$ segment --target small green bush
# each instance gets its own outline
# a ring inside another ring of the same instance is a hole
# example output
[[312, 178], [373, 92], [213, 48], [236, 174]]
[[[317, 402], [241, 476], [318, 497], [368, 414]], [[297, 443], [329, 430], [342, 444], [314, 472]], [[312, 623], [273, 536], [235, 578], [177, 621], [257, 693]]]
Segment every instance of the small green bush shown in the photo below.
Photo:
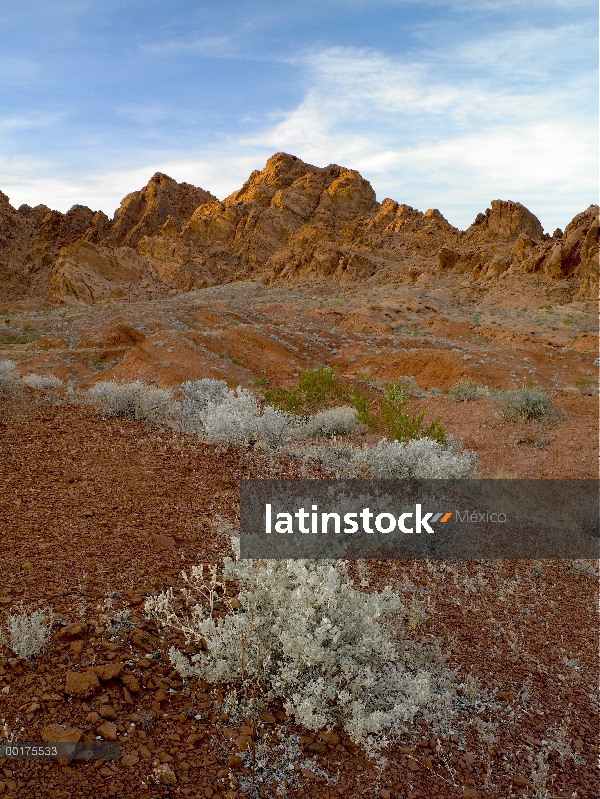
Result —
[[266, 403], [282, 411], [296, 415], [307, 416], [329, 408], [348, 399], [348, 393], [342, 385], [335, 380], [335, 367], [318, 367], [317, 369], [302, 372], [297, 387], [290, 389], [275, 387], [266, 391], [264, 398]]
[[583, 376], [581, 376], [575, 380], [575, 385], [581, 394], [586, 395], [590, 395], [597, 394], [599, 391], [598, 380]]
[[402, 442], [406, 442], [413, 439], [428, 438], [446, 445], [448, 438], [447, 433], [441, 422], [441, 417], [436, 418], [429, 426], [424, 426], [423, 422], [426, 411], [412, 416], [404, 413], [403, 409], [410, 398], [405, 386], [400, 383], [390, 383], [385, 386], [385, 394], [380, 406], [382, 418], [382, 429], [389, 438]]
[[342, 402], [350, 403], [355, 409], [355, 420], [359, 425], [363, 425], [371, 432], [381, 431], [390, 439], [400, 441], [422, 438], [430, 438], [443, 444], [447, 442], [447, 434], [439, 417], [426, 427], [424, 423], [425, 411], [415, 415], [410, 415], [403, 412], [404, 407], [410, 399], [410, 388], [402, 381], [387, 384], [384, 388], [384, 396], [374, 408], [369, 398], [358, 389], [351, 392], [335, 380], [335, 369], [331, 367], [320, 367], [313, 371], [303, 372], [296, 388], [288, 389], [278, 387], [265, 391], [265, 402], [289, 414], [307, 416], [327, 409]]

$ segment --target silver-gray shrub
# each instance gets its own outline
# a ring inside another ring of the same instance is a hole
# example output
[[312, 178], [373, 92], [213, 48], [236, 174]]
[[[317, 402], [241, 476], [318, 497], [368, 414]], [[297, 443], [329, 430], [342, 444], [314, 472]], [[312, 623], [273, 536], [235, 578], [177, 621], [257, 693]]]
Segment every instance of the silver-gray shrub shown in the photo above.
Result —
[[541, 386], [530, 386], [517, 389], [497, 392], [492, 397], [499, 412], [504, 419], [517, 422], [536, 421], [550, 421], [555, 418], [552, 408], [552, 399]]
[[351, 435], [359, 431], [360, 427], [356, 420], [356, 412], [354, 408], [346, 406], [332, 408], [316, 413], [305, 422], [296, 428], [295, 434], [300, 436], [309, 438], [316, 437], [331, 437], [337, 435]]
[[207, 378], [199, 380], [184, 382], [181, 386], [181, 391], [185, 398], [201, 409], [205, 409], [209, 403], [218, 404], [224, 399], [227, 391], [227, 383], [222, 380], [218, 380]]
[[[190, 575], [183, 575], [187, 583], [183, 604], [190, 612], [184, 617], [172, 589], [147, 601], [145, 610], [159, 619], [165, 627], [183, 631], [188, 643], [198, 644], [198, 652], [189, 657], [172, 646], [169, 659], [184, 678], [194, 675], [208, 681], [237, 686], [241, 702], [244, 696], [259, 697], [264, 706], [278, 698], [296, 722], [313, 731], [341, 725], [352, 740], [373, 754], [403, 732], [419, 711], [427, 722], [438, 727], [449, 721], [456, 696], [452, 675], [446, 670], [439, 654], [415, 646], [405, 647], [402, 638], [401, 622], [405, 613], [401, 598], [388, 586], [380, 592], [364, 593], [353, 587], [344, 562], [296, 560], [236, 561], [226, 558], [220, 579], [214, 566], [207, 575], [202, 566], [194, 567]], [[224, 615], [213, 616], [213, 600], [218, 594], [226, 604], [230, 596], [237, 600]]]
[[258, 443], [271, 447], [276, 447], [286, 442], [289, 437], [289, 417], [282, 412], [268, 405], [262, 412], [258, 402], [249, 390], [238, 386], [237, 390], [228, 390], [220, 401], [208, 403], [202, 417], [205, 436], [210, 440], [225, 444], [246, 446]]
[[207, 378], [195, 381], [188, 381], [182, 384], [180, 388], [184, 398], [178, 408], [178, 418], [175, 426], [179, 431], [189, 434], [202, 434], [205, 430], [204, 419], [208, 405], [217, 406], [224, 400], [227, 390], [226, 381]]
[[204, 409], [196, 403], [189, 399], [185, 399], [177, 405], [177, 416], [173, 426], [177, 431], [187, 434], [202, 434], [204, 431]]
[[20, 375], [15, 369], [16, 363], [11, 360], [0, 361], [0, 397], [8, 397], [19, 387], [20, 381]]
[[477, 458], [475, 453], [467, 450], [461, 451], [461, 445], [455, 442], [449, 437], [448, 443], [444, 445], [429, 438], [414, 439], [405, 443], [383, 439], [372, 447], [365, 445], [352, 456], [349, 467], [357, 474], [382, 479], [459, 479], [476, 475]]
[[42, 391], [57, 389], [62, 386], [62, 380], [52, 375], [46, 376], [35, 374], [28, 374], [22, 378], [22, 383], [35, 390]]
[[174, 401], [172, 393], [167, 389], [151, 387], [141, 381], [137, 381], [131, 384], [121, 384], [113, 382], [101, 382], [89, 389], [88, 394], [105, 415], [125, 418], [157, 424], [166, 424], [174, 418], [177, 410], [177, 405]]
[[28, 613], [21, 605], [20, 612], [7, 615], [8, 645], [19, 658], [28, 660], [40, 653], [49, 640], [53, 623], [53, 610], [38, 610]]

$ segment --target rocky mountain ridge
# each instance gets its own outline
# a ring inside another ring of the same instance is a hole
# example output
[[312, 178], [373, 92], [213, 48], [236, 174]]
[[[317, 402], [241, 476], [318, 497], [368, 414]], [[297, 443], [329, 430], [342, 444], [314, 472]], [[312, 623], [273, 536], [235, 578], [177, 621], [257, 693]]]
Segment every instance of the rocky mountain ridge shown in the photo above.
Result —
[[538, 219], [519, 202], [493, 200], [465, 232], [453, 227], [436, 208], [422, 212], [388, 198], [378, 203], [371, 185], [358, 172], [333, 164], [319, 169], [291, 155], [279, 152], [269, 159], [262, 171], [254, 171], [241, 188], [221, 202], [209, 192], [157, 172], [142, 190], [126, 195], [111, 221], [104, 213], [76, 204], [65, 215], [44, 206], [12, 208], [7, 196], [0, 192], [0, 300], [13, 301], [31, 298], [72, 305], [89, 304], [121, 298], [139, 300], [166, 297], [199, 288], [250, 278], [267, 283], [295, 283], [322, 277], [343, 284], [427, 281], [439, 272], [464, 274], [465, 285], [484, 285], [513, 273], [534, 273], [549, 281], [567, 281], [571, 300], [595, 299], [598, 289], [598, 206], [593, 205], [575, 217], [563, 231], [545, 234]]

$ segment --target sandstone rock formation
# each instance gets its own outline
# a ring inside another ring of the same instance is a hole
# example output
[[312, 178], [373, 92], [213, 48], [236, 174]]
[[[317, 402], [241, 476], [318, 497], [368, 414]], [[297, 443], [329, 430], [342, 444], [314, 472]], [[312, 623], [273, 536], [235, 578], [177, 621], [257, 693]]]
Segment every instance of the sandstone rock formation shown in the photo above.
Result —
[[221, 202], [207, 191], [156, 173], [141, 191], [128, 194], [111, 220], [105, 214], [77, 204], [64, 215], [45, 206], [13, 208], [0, 192], [0, 298], [37, 297], [70, 304], [89, 304], [118, 298], [151, 299], [250, 277], [266, 282], [293, 282], [322, 277], [347, 285], [372, 279], [379, 282], [426, 280], [437, 273], [464, 273], [467, 283], [484, 284], [511, 272], [539, 273], [547, 279], [572, 281], [571, 298], [582, 299], [596, 296], [598, 281], [598, 206], [591, 206], [552, 237], [545, 234], [538, 219], [520, 203], [494, 200], [464, 233], [453, 227], [436, 208], [422, 212], [387, 198], [378, 203], [371, 185], [357, 172], [334, 164], [320, 169], [283, 152], [271, 156], [263, 170], [253, 172], [241, 188]]

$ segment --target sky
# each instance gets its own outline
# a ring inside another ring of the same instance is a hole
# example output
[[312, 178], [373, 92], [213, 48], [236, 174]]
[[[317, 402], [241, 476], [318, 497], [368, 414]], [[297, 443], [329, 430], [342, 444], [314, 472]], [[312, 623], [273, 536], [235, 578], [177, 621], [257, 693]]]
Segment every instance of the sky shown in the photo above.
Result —
[[228, 0], [93, 0], [2, 0], [0, 7], [0, 187], [14, 205], [43, 203], [63, 212], [77, 202], [112, 215], [125, 194], [141, 188], [157, 170], [210, 191], [221, 199], [240, 187], [253, 169], [261, 169], [271, 154], [284, 150], [320, 167], [333, 163], [358, 170], [372, 185], [380, 202], [387, 196], [422, 210], [436, 207], [455, 225], [464, 230], [492, 199], [516, 200], [532, 210], [549, 233], [598, 200], [598, 10], [594, 0]]

